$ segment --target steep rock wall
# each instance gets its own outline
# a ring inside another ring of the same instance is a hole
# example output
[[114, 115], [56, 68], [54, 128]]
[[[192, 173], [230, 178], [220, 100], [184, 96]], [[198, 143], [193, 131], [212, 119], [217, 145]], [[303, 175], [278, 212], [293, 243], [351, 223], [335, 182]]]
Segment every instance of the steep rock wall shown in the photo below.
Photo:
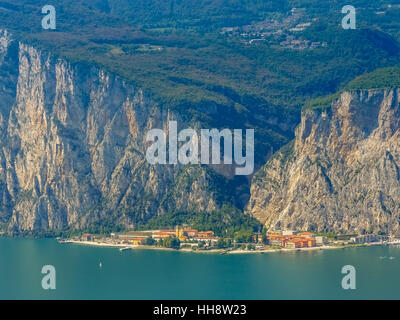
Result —
[[330, 231], [343, 233], [384, 232], [390, 234], [400, 234], [399, 216], [400, 210], [400, 89], [383, 89], [381, 90], [362, 90], [342, 93], [339, 98], [332, 103], [331, 107], [324, 110], [308, 110], [304, 112], [301, 123], [296, 130], [296, 139], [280, 151], [256, 174], [252, 182], [250, 200], [246, 209], [270, 228], [320, 231]]
[[[212, 211], [222, 205], [222, 201], [217, 199], [218, 190], [209, 188], [214, 175], [205, 167], [183, 167], [179, 165], [153, 166], [148, 164], [145, 158], [146, 146], [146, 132], [152, 128], [167, 128], [168, 120], [177, 120], [182, 124], [179, 116], [155, 102], [149, 94], [136, 86], [98, 68], [73, 65], [64, 60], [13, 39], [6, 30], [0, 31], [0, 225], [9, 232], [82, 228], [99, 224], [133, 227], [135, 223], [172, 210]], [[177, 178], [186, 175], [194, 176], [196, 179], [179, 179], [179, 184]]]

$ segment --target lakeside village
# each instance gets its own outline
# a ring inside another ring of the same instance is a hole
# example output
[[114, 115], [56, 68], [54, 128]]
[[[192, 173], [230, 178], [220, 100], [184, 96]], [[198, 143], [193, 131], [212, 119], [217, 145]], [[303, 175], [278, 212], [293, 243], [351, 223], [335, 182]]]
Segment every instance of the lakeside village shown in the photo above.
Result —
[[328, 42], [315, 41], [311, 41], [303, 38], [301, 33], [312, 25], [318, 22], [319, 18], [306, 19], [306, 8], [292, 8], [288, 16], [277, 19], [267, 19], [263, 21], [253, 23], [249, 25], [232, 27], [224, 27], [220, 30], [220, 34], [230, 37], [237, 38], [243, 43], [247, 45], [254, 45], [258, 43], [267, 43], [288, 49], [299, 50], [314, 49], [328, 46]]
[[234, 238], [224, 238], [215, 236], [213, 231], [200, 231], [184, 226], [176, 226], [174, 229], [135, 231], [120, 234], [112, 233], [108, 236], [100, 235], [87, 234], [69, 239], [59, 239], [59, 243], [73, 243], [100, 246], [113, 247], [119, 247], [120, 251], [137, 248], [150, 249], [172, 249], [186, 251], [213, 252], [234, 253], [303, 250], [323, 249], [380, 244], [400, 244], [400, 239], [389, 237], [385, 235], [368, 234], [362, 235], [349, 234], [347, 235], [323, 235], [310, 232], [298, 232], [290, 230], [278, 231], [270, 231], [254, 233], [250, 232], [245, 233], [241, 232], [236, 233]]

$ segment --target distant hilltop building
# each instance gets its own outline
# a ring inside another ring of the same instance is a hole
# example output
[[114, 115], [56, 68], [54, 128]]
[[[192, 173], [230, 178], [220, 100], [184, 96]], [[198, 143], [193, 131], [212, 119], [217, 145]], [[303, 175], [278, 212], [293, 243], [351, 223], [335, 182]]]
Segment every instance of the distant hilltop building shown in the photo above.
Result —
[[305, 28], [311, 26], [311, 22], [306, 22], [308, 23], [304, 23], [296, 25], [297, 28]]
[[265, 41], [267, 39], [260, 38], [262, 39], [251, 39], [249, 42], [249, 44], [251, 44], [255, 42]]

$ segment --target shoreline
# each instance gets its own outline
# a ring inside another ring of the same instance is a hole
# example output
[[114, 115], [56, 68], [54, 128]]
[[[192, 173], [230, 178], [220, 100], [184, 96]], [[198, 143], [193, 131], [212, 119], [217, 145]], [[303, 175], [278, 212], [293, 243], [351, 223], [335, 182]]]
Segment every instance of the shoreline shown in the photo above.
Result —
[[170, 251], [190, 253], [210, 254], [214, 253], [223, 254], [253, 254], [276, 253], [295, 252], [310, 251], [329, 250], [349, 248], [353, 248], [366, 247], [380, 245], [387, 245], [400, 244], [399, 242], [369, 243], [362, 244], [358, 245], [328, 245], [312, 247], [300, 248], [276, 248], [272, 249], [252, 250], [237, 250], [221, 249], [199, 250], [193, 250], [188, 248], [178, 249], [159, 247], [142, 245], [124, 244], [116, 244], [101, 242], [84, 241], [76, 240], [66, 240], [63, 244], [84, 245], [89, 246], [109, 248], [128, 248], [132, 250], [149, 250]]
[[143, 245], [123, 244], [116, 244], [97, 242], [86, 241], [74, 240], [66, 240], [63, 244], [67, 244], [82, 245], [98, 247], [111, 248], [128, 248], [134, 250], [149, 250], [172, 251], [178, 252], [201, 253], [222, 253], [226, 251], [226, 249], [219, 249], [203, 250], [195, 251], [188, 248], [179, 249], [160, 247]]

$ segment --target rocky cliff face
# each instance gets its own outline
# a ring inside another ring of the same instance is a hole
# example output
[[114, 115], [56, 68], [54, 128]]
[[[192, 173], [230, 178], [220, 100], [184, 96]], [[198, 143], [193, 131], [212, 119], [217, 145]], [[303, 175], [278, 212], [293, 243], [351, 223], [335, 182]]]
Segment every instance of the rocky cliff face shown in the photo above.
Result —
[[308, 110], [303, 114], [301, 122], [296, 131], [296, 139], [280, 151], [256, 174], [252, 182], [251, 195], [247, 210], [270, 228], [343, 232], [385, 232], [389, 234], [400, 234], [400, 228], [400, 97], [400, 89], [364, 90], [342, 93], [339, 99], [333, 102], [330, 108], [323, 110]]
[[99, 223], [132, 227], [136, 222], [172, 210], [201, 210], [208, 211], [217, 209], [222, 203], [218, 188], [209, 186], [215, 179], [215, 174], [202, 167], [160, 166], [149, 165], [145, 159], [146, 133], [151, 128], [167, 128], [168, 120], [180, 120], [179, 116], [156, 103], [149, 94], [117, 77], [93, 67], [74, 66], [63, 60], [14, 40], [6, 30], [0, 30], [0, 227], [9, 231], [25, 231], [82, 228]]

